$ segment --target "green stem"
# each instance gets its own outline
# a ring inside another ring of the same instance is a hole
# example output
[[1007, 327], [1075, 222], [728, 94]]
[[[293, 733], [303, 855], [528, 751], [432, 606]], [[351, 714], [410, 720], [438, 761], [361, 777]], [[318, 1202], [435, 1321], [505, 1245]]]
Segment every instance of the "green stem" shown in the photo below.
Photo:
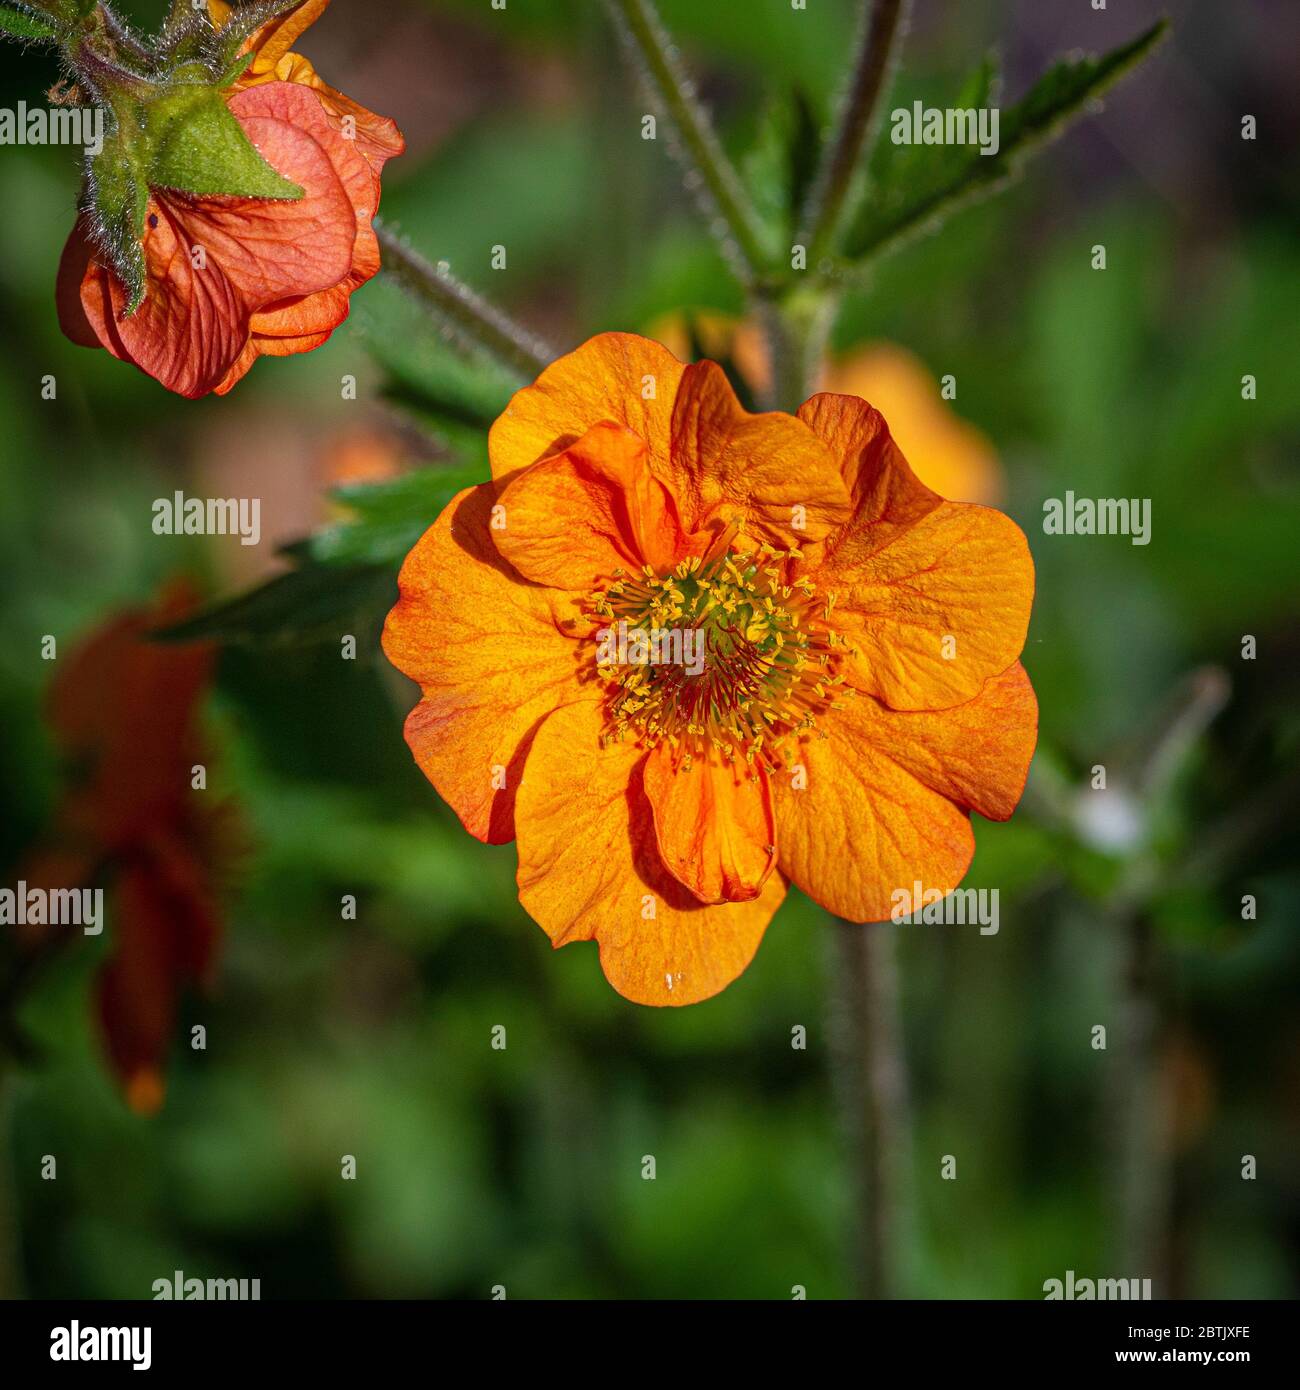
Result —
[[853, 1169], [856, 1237], [853, 1250], [855, 1274], [861, 1297], [872, 1299], [898, 1298], [903, 1291], [903, 1236], [909, 1227], [908, 1176], [911, 1145], [910, 1106], [900, 1016], [895, 924], [890, 923], [856, 924], [838, 921], [832, 924], [835, 942], [833, 1033], [837, 1087]]
[[857, 181], [860, 166], [877, 124], [881, 99], [884, 95], [911, 0], [875, 0], [868, 17], [864, 3], [859, 51], [834, 134], [826, 146], [800, 221], [807, 241], [809, 265], [816, 268], [824, 254], [833, 250], [848, 212], [849, 196]]
[[772, 370], [771, 386], [765, 403], [769, 408], [793, 412], [806, 400], [818, 375], [829, 335], [838, 306], [838, 297], [819, 284], [794, 288], [778, 299], [759, 297], [755, 301], [757, 317], [765, 333]]
[[425, 305], [441, 323], [450, 329], [464, 348], [485, 351], [520, 380], [530, 383], [558, 354], [546, 344], [444, 270], [429, 263], [386, 226], [374, 224], [383, 252], [383, 270]]
[[650, 0], [607, 0], [624, 43], [639, 61], [643, 76], [680, 141], [679, 158], [687, 170], [688, 182], [698, 182], [698, 190], [706, 195], [727, 229], [722, 244], [745, 284], [752, 285], [763, 278], [770, 260], [760, 219], [740, 179], [724, 151], [704, 108], [695, 100], [690, 83]]

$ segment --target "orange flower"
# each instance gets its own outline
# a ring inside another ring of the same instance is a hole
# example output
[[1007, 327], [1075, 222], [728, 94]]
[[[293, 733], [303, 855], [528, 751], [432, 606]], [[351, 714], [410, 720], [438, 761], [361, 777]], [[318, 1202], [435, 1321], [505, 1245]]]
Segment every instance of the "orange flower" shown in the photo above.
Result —
[[[995, 504], [1004, 497], [1003, 476], [995, 447], [982, 431], [959, 416], [943, 397], [939, 383], [919, 356], [893, 343], [882, 341], [858, 347], [843, 356], [826, 358], [817, 377], [817, 389], [863, 398], [887, 418], [891, 433], [921, 482], [950, 500]], [[768, 390], [772, 378], [766, 343], [757, 322], [706, 309], [687, 318], [679, 313], [664, 315], [651, 326], [651, 335], [682, 356], [690, 352], [688, 322], [706, 353], [731, 359], [746, 383], [758, 393]]]
[[[716, 363], [684, 366], [654, 341], [606, 333], [559, 360], [513, 399], [489, 435], [493, 480], [458, 495], [406, 559], [383, 639], [388, 658], [423, 689], [405, 732], [418, 764], [474, 835], [491, 843], [518, 839], [520, 901], [556, 944], [595, 938], [609, 982], [636, 1002], [680, 1005], [716, 994], [746, 967], [790, 880], [831, 911], [859, 922], [889, 918], [899, 889], [953, 889], [974, 853], [969, 811], [1005, 820], [1022, 792], [1036, 737], [1036, 703], [1019, 657], [1032, 601], [1032, 565], [1023, 533], [997, 511], [946, 502], [915, 480], [879, 413], [855, 397], [819, 394], [792, 415], [745, 413]], [[634, 660], [610, 659], [617, 633]]]
[[[405, 146], [394, 123], [375, 115], [324, 84], [305, 60], [287, 49], [319, 15], [329, 0], [304, 0], [303, 4], [258, 29], [249, 39], [250, 65], [225, 93], [226, 104], [257, 151], [275, 171], [304, 190], [298, 200], [255, 199], [150, 188], [143, 243], [146, 277], [145, 298], [129, 316], [127, 289], [94, 248], [88, 215], [81, 214], [64, 251], [58, 278], [58, 306], [64, 334], [80, 345], [105, 348], [186, 397], [228, 393], [261, 354], [284, 356], [319, 348], [348, 314], [351, 293], [377, 273], [381, 261], [372, 222], [379, 206], [382, 165]], [[231, 7], [211, 0], [213, 23], [224, 24]]]
[[49, 720], [59, 749], [75, 776], [51, 833], [25, 869], [28, 883], [52, 887], [106, 885], [111, 900], [106, 933], [113, 946], [96, 985], [97, 1010], [110, 1061], [133, 1108], [145, 1113], [158, 1109], [164, 1095], [163, 1066], [172, 1036], [178, 997], [184, 984], [206, 981], [214, 962], [219, 922], [213, 879], [225, 832], [222, 819], [191, 786], [193, 764], [206, 761], [196, 727], [197, 708], [210, 683], [214, 651], [208, 644], [170, 646], [147, 640], [149, 630], [178, 620], [193, 604], [189, 586], [175, 583], [153, 609], [122, 613], [93, 633], [61, 666], [50, 695]]

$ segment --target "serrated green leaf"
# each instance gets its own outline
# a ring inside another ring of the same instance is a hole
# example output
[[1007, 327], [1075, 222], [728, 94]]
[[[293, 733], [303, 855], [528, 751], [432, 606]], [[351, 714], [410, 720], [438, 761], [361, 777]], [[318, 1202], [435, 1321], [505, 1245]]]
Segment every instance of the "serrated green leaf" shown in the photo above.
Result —
[[295, 201], [303, 196], [303, 189], [280, 175], [257, 151], [219, 93], [211, 85], [185, 85], [150, 104], [146, 119], [152, 155], [149, 170], [150, 185], [204, 195], [221, 195]]
[[43, 41], [55, 39], [59, 36], [59, 28], [49, 18], [39, 15], [22, 5], [0, 4], [0, 30], [21, 39]]
[[153, 632], [153, 639], [168, 642], [212, 641], [223, 644], [281, 646], [303, 645], [338, 640], [348, 634], [356, 637], [360, 646], [376, 634], [386, 612], [396, 598], [396, 575], [392, 566], [367, 565], [310, 565], [287, 572], [246, 593], [218, 603], [172, 627]]
[[[844, 242], [844, 255], [858, 261], [899, 246], [923, 227], [933, 226], [960, 207], [995, 190], [1017, 173], [1024, 159], [1061, 134], [1073, 118], [1146, 57], [1167, 32], [1168, 22], [1162, 19], [1136, 39], [1099, 58], [1081, 57], [1062, 60], [1046, 73], [1019, 102], [1001, 111], [998, 152], [986, 157], [977, 147], [945, 145], [892, 145], [887, 124], [872, 162], [873, 184]], [[989, 93], [995, 75], [988, 60], [968, 82], [961, 106], [978, 106], [980, 93]]]
[[485, 463], [448, 468], [438, 467], [421, 468], [385, 482], [351, 485], [335, 489], [332, 496], [355, 513], [355, 519], [328, 528], [310, 537], [305, 550], [317, 562], [330, 564], [351, 563], [383, 564], [395, 568], [458, 492], [488, 479], [488, 469]]

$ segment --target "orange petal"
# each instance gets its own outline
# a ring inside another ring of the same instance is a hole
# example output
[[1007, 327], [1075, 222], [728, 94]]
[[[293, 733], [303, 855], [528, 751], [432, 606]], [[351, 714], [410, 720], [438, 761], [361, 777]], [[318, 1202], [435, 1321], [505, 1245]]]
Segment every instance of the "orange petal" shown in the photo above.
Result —
[[556, 592], [527, 583], [496, 550], [491, 525], [498, 485], [489, 483], [460, 492], [407, 556], [398, 579], [400, 599], [387, 617], [382, 644], [391, 663], [421, 685], [422, 698], [406, 721], [405, 736], [419, 766], [475, 837], [495, 844], [515, 836], [514, 806], [522, 768], [537, 724], [550, 710], [581, 696], [582, 649], [559, 625], [576, 619]]
[[216, 924], [211, 901], [202, 889], [203, 873], [196, 865], [190, 875], [178, 877], [172, 869], [145, 855], [133, 860], [116, 883], [110, 922], [114, 948], [97, 981], [97, 1005], [109, 1058], [132, 1106], [146, 1113], [158, 1107], [162, 1098], [162, 1068], [172, 1040], [177, 1002], [181, 989], [196, 978], [193, 965], [215, 938]]
[[1033, 566], [1025, 536], [1010, 518], [982, 506], [944, 502], [916, 481], [878, 413], [858, 398], [822, 394], [805, 403], [799, 414], [838, 457], [854, 500], [853, 520], [809, 556], [805, 571], [821, 592], [835, 594], [834, 623], [857, 651], [845, 660], [842, 670], [850, 684], [898, 709], [937, 709], [969, 701], [990, 677], [1006, 669], [1023, 649], [1034, 589]]
[[671, 497], [649, 471], [646, 447], [640, 437], [620, 425], [607, 422], [594, 426], [564, 452], [540, 461], [515, 476], [499, 494], [505, 525], [496, 535], [497, 548], [528, 580], [585, 594], [599, 580], [608, 580], [616, 568], [639, 572], [645, 563], [665, 569], [678, 559], [685, 545]]
[[[328, 6], [330, 0], [304, 0], [301, 4], [289, 11], [270, 20], [255, 31], [245, 46], [247, 50], [256, 54], [249, 70], [255, 74], [267, 72], [285, 55], [296, 41], [323, 13]], [[224, 0], [207, 0], [208, 13], [214, 26], [219, 30], [229, 20], [234, 8]]]
[[554, 712], [538, 730], [518, 798], [520, 901], [556, 945], [595, 938], [606, 978], [619, 993], [640, 1004], [681, 1006], [718, 993], [746, 968], [786, 889], [780, 874], [771, 874], [759, 897], [749, 902], [703, 906], [661, 865], [652, 812], [641, 782], [642, 750], [623, 742], [601, 747], [602, 705], [585, 700]]
[[866, 696], [839, 701], [818, 720], [827, 737], [804, 736], [790, 767], [773, 775], [781, 871], [829, 911], [858, 922], [887, 920], [897, 902], [896, 891], [911, 891], [916, 881], [946, 893], [959, 884], [975, 849], [968, 810], [996, 819], [1007, 819], [1021, 795], [1036, 740], [1037, 706], [1027, 675], [1018, 663], [986, 684], [974, 701], [940, 712], [896, 712]]
[[644, 769], [644, 789], [653, 811], [658, 846], [665, 867], [703, 903], [745, 902], [758, 897], [776, 860], [776, 835], [770, 788], [764, 768], [750, 768], [740, 758], [730, 763], [711, 759], [698, 760], [688, 771], [681, 764], [681, 755], [662, 743], [649, 754]]
[[56, 302], [60, 329], [76, 345], [93, 348], [101, 346], [101, 335], [82, 304], [81, 287], [89, 271], [92, 251], [84, 215], [79, 215], [62, 253], [56, 283]]
[[656, 459], [655, 468], [672, 489], [685, 525], [690, 531], [702, 531], [712, 520], [745, 516], [747, 530], [781, 547], [818, 539], [850, 517], [850, 500], [832, 454], [803, 422], [783, 413], [750, 414], [742, 408], [721, 367], [706, 360], [684, 369], [673, 413], [671, 451], [667, 474]]
[[625, 426], [644, 440], [656, 472], [669, 455], [673, 405], [684, 366], [665, 349], [653, 341], [626, 333], [603, 333], [547, 366], [533, 385], [517, 391], [488, 434], [493, 477], [500, 478], [570, 446], [596, 424], [608, 420]]

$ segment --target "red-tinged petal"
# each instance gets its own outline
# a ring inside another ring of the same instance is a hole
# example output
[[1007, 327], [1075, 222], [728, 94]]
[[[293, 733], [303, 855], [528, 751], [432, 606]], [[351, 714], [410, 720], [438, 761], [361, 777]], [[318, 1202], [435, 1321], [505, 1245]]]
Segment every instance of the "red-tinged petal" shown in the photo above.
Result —
[[760, 896], [750, 901], [704, 906], [666, 870], [660, 860], [651, 808], [642, 784], [643, 751], [628, 742], [600, 746], [604, 723], [601, 704], [585, 700], [553, 712], [538, 729], [518, 797], [519, 887], [522, 905], [557, 945], [595, 938], [603, 971], [612, 986], [627, 998], [648, 1005], [683, 1005], [706, 999], [727, 986], [746, 968], [786, 889], [780, 874], [770, 874]]
[[161, 866], [148, 856], [133, 860], [117, 879], [111, 912], [114, 949], [100, 976], [97, 988], [98, 1010], [109, 1058], [133, 1108], [148, 1113], [161, 1105], [163, 1065], [172, 1040], [178, 998], [182, 987], [195, 979], [192, 965], [202, 943], [212, 943], [216, 930], [215, 914], [196, 867], [189, 880], [177, 878], [173, 865]]
[[577, 632], [576, 615], [554, 591], [527, 583], [496, 550], [492, 521], [498, 485], [484, 484], [458, 494], [409, 554], [399, 576], [400, 598], [384, 625], [383, 646], [389, 661], [422, 687], [422, 699], [407, 718], [405, 735], [419, 766], [473, 835], [494, 844], [515, 836], [515, 797], [533, 733], [545, 714], [582, 694], [581, 678], [594, 679], [594, 662], [570, 633]]
[[858, 922], [886, 920], [915, 882], [945, 893], [959, 885], [975, 848], [968, 811], [1003, 820], [1011, 814], [1023, 789], [1036, 738], [1037, 708], [1027, 676], [1018, 664], [990, 681], [977, 698], [964, 705], [938, 712], [897, 712], [868, 697], [845, 698], [818, 720], [821, 732], [802, 737], [789, 767], [773, 775], [781, 871], [817, 902], [839, 915]]
[[81, 288], [90, 266], [92, 250], [86, 230], [85, 218], [83, 214], [78, 219], [66, 243], [62, 254], [56, 282], [56, 303], [61, 330], [76, 345], [93, 348], [103, 345], [102, 337], [83, 306]]
[[[270, 83], [235, 94], [229, 106], [267, 162], [306, 191], [300, 200], [231, 199], [158, 192], [151, 201], [144, 247], [148, 277], [146, 298], [135, 314], [125, 318], [125, 292], [114, 276], [88, 275], [81, 298], [88, 318], [95, 324], [100, 280], [106, 280], [113, 313], [106, 327], [114, 350], [178, 393], [192, 397], [206, 394], [222, 382], [244, 350], [252, 314], [266, 305], [338, 285], [350, 271], [356, 235], [356, 214], [335, 164], [357, 154], [329, 148], [341, 144], [312, 93], [289, 84]], [[195, 248], [202, 248], [202, 267], [195, 267]]]
[[665, 867], [703, 903], [744, 902], [758, 897], [776, 861], [776, 832], [767, 770], [738, 759], [729, 763], [707, 757], [686, 770], [679, 753], [662, 743], [650, 753], [644, 766], [644, 789], [653, 811], [658, 846]]

